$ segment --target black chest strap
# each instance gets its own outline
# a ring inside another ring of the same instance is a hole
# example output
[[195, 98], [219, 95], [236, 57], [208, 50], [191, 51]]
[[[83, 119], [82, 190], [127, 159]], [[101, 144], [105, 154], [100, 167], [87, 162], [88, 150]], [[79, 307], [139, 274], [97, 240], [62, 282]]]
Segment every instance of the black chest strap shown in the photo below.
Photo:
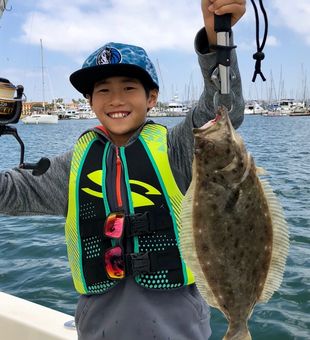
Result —
[[148, 212], [139, 213], [132, 215], [126, 215], [125, 234], [126, 237], [130, 237], [147, 234], [152, 232], [165, 230], [170, 228], [170, 226], [163, 222], [167, 217], [162, 215], [158, 215], [157, 217], [152, 214]]
[[132, 275], [134, 276], [142, 274], [151, 273], [163, 270], [174, 270], [179, 269], [180, 263], [180, 255], [178, 250], [179, 249], [175, 248], [170, 250], [155, 252], [136, 253], [126, 254], [126, 267], [127, 275]]

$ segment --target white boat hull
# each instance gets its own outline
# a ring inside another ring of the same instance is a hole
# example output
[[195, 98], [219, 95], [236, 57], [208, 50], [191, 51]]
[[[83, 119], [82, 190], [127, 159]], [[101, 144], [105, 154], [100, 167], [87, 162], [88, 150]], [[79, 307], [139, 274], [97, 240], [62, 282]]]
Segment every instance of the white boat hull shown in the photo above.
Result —
[[38, 114], [32, 114], [34, 115], [27, 116], [22, 119], [22, 122], [25, 124], [57, 124], [58, 122], [58, 116], [56, 115]]
[[75, 328], [67, 328], [63, 325], [69, 321], [73, 320], [72, 316], [51, 309], [28, 301], [2, 292], [0, 292], [0, 327], [1, 333], [0, 338], [10, 340], [18, 340], [22, 339], [29, 340], [77, 340], [77, 333]]

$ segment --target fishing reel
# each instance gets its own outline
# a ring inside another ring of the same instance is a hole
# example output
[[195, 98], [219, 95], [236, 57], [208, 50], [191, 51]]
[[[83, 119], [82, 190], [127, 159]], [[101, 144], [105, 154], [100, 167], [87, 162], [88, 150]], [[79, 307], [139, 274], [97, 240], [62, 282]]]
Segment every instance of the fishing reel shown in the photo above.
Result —
[[7, 124], [14, 124], [18, 123], [21, 115], [22, 109], [22, 103], [25, 99], [24, 91], [24, 87], [21, 85], [14, 86], [9, 80], [4, 78], [0, 78], [0, 137], [3, 135], [12, 135], [18, 142], [21, 148], [19, 168], [33, 170], [32, 173], [34, 176], [38, 176], [44, 174], [48, 169], [50, 165], [50, 160], [46, 158], [42, 158], [36, 163], [24, 163], [24, 157], [25, 147], [23, 141], [19, 136], [16, 128]]

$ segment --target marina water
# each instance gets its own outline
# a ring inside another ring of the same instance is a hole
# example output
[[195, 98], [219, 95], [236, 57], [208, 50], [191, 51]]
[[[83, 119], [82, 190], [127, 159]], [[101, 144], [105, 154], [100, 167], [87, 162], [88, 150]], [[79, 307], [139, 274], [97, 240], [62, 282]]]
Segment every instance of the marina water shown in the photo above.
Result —
[[[283, 282], [280, 288], [268, 303], [256, 306], [249, 325], [254, 340], [267, 340], [310, 339], [310, 237], [309, 233], [310, 227], [310, 117], [281, 117], [247, 116], [239, 130], [258, 166], [265, 168], [269, 175], [269, 180], [275, 192], [282, 203], [289, 226], [291, 245]], [[64, 218], [48, 216], [22, 217], [9, 217], [0, 215], [0, 290], [73, 315], [78, 296], [73, 287], [67, 259], [64, 232]], [[29, 125], [17, 124], [18, 132], [26, 144], [25, 162], [37, 162], [42, 156], [51, 157], [70, 149], [78, 137], [84, 130], [97, 124], [97, 120], [73, 120], [69, 121], [60, 121], [55, 125]], [[19, 145], [12, 136], [1, 136], [0, 141], [0, 170], [6, 170], [19, 164]], [[211, 324], [213, 332], [212, 339], [221, 339], [226, 330], [227, 324], [221, 313], [212, 308]], [[181, 118], [157, 118], [153, 120], [171, 127], [178, 123]]]

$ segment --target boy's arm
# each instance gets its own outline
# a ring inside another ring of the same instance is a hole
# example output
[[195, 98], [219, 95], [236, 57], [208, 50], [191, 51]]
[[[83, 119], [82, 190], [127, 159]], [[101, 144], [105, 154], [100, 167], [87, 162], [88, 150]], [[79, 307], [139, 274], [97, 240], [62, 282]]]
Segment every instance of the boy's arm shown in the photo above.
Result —
[[[194, 126], [200, 126], [210, 119], [214, 118], [214, 102], [213, 104], [214, 95], [217, 89], [211, 80], [211, 75], [216, 65], [216, 53], [209, 53], [209, 61], [202, 56], [211, 52], [211, 46], [217, 44], [217, 35], [214, 29], [214, 21], [215, 15], [219, 16], [230, 13], [231, 17], [231, 27], [237, 23], [246, 11], [246, 0], [201, 0], [201, 9], [203, 17], [204, 27], [197, 35], [195, 41], [195, 47], [204, 80], [204, 92], [200, 98], [196, 111], [193, 117], [193, 122]], [[243, 120], [244, 104], [240, 77], [235, 50], [231, 50], [231, 72], [236, 76], [236, 80], [231, 79], [231, 87], [233, 107], [230, 116], [233, 126], [236, 128], [240, 126]], [[227, 108], [231, 108], [231, 103], [221, 100], [220, 104], [224, 104]], [[230, 44], [233, 45], [232, 34]]]
[[[232, 26], [242, 17], [246, 9], [246, 0], [201, 0], [201, 7], [204, 23], [204, 28], [198, 32], [195, 41], [195, 47], [204, 80], [204, 89], [197, 105], [187, 116], [184, 121], [173, 128], [169, 133], [168, 137], [169, 157], [171, 165], [178, 183], [184, 193], [187, 189], [191, 180], [191, 170], [193, 154], [194, 142], [192, 131], [193, 127], [200, 127], [215, 116], [215, 110], [213, 101], [215, 93], [217, 89], [211, 80], [211, 75], [216, 65], [216, 53], [211, 51], [210, 45], [216, 45], [216, 34], [214, 31], [214, 14], [221, 15], [231, 12], [231, 22]], [[233, 107], [230, 116], [232, 123], [236, 129], [242, 123], [244, 112], [244, 102], [242, 94], [241, 80], [238, 68], [236, 54], [234, 49], [231, 54], [231, 72], [235, 74], [236, 78], [231, 81], [231, 92], [234, 92]], [[227, 107], [230, 107], [230, 103], [227, 103]], [[222, 101], [221, 104], [226, 104]]]
[[[199, 127], [215, 117], [215, 110], [213, 101], [214, 95], [217, 89], [211, 79], [211, 75], [216, 65], [216, 56], [214, 52], [210, 53], [208, 41], [204, 28], [198, 32], [195, 41], [195, 49], [198, 56], [198, 61], [202, 72], [204, 83], [204, 89], [197, 104], [189, 113], [184, 120], [169, 131], [168, 140], [170, 162], [175, 174], [178, 179], [178, 183], [184, 193], [187, 189], [191, 180], [191, 170], [194, 144], [194, 140], [192, 130], [195, 127]], [[244, 113], [244, 102], [242, 94], [242, 89], [240, 75], [238, 67], [236, 53], [232, 50], [231, 63], [231, 70], [237, 77], [231, 81], [231, 91], [235, 94], [234, 98], [233, 109], [230, 115], [231, 121], [235, 128], [239, 127], [243, 121]], [[226, 106], [230, 107], [229, 102]]]
[[51, 159], [51, 165], [45, 174], [38, 176], [32, 176], [31, 171], [16, 169], [0, 173], [0, 213], [11, 215], [58, 215], [65, 216], [67, 211], [68, 191], [68, 185], [72, 152], [68, 152], [60, 156]]
[[[206, 123], [209, 120], [215, 118], [214, 96], [218, 89], [210, 78], [216, 66], [216, 52], [210, 52], [208, 38], [205, 30], [203, 29], [198, 32], [195, 41], [195, 49], [198, 56], [198, 60], [201, 70], [204, 82], [204, 90], [193, 113], [192, 120], [193, 118], [193, 127], [199, 127]], [[231, 79], [231, 89], [233, 105], [232, 110], [229, 115], [232, 123], [235, 128], [238, 128], [242, 123], [244, 116], [244, 101], [242, 93], [242, 87], [239, 69], [238, 66], [236, 52], [234, 48], [231, 52], [231, 73], [235, 75], [235, 78]], [[232, 107], [230, 101], [226, 103], [222, 99], [221, 104], [224, 104], [228, 108]], [[231, 43], [233, 46], [233, 40], [231, 36]]]

